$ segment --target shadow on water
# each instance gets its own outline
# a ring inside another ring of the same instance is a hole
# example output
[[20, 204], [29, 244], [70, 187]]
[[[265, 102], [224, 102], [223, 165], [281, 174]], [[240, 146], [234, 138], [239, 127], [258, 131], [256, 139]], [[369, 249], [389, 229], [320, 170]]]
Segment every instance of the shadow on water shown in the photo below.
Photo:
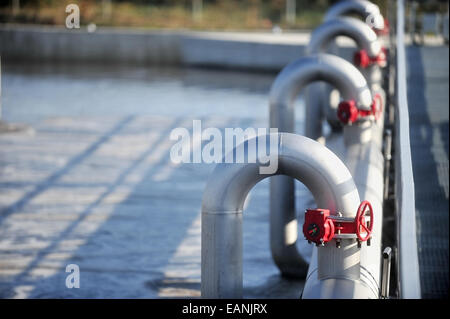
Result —
[[19, 200], [5, 209], [0, 211], [0, 225], [2, 224], [3, 220], [16, 211], [20, 210], [32, 200], [50, 188], [62, 177], [95, 152], [101, 146], [106, 143], [125, 126], [131, 121], [133, 120], [133, 116], [129, 116], [119, 122], [109, 131], [92, 144], [84, 151], [71, 159], [66, 165], [52, 174], [42, 182], [37, 185], [33, 190], [27, 193]]

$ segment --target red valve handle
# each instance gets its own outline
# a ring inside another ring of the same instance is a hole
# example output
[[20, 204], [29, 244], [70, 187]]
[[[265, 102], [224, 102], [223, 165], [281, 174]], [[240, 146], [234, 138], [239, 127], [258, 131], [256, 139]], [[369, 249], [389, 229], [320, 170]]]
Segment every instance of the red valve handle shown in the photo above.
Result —
[[[362, 241], [367, 241], [371, 236], [373, 228], [373, 221], [374, 219], [373, 214], [373, 210], [371, 205], [370, 202], [369, 202], [365, 200], [360, 203], [355, 219], [356, 225], [356, 234], [359, 240]], [[370, 221], [369, 219], [368, 225], [366, 224], [365, 215], [367, 211], [367, 207], [368, 208], [370, 216]], [[361, 235], [361, 228], [365, 231], [366, 235], [364, 236]]]
[[340, 121], [344, 124], [347, 124], [356, 122], [358, 118], [358, 109], [354, 100], [349, 100], [351, 101], [343, 101], [338, 105], [337, 116]]

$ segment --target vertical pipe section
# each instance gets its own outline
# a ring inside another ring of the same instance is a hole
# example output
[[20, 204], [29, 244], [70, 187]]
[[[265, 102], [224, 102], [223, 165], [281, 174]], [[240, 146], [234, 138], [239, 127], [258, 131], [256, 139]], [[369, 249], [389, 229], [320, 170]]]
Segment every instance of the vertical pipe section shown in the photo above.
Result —
[[[340, 142], [335, 145], [330, 145], [331, 149], [343, 160], [353, 177], [359, 193], [363, 200], [368, 200], [372, 205], [374, 213], [374, 219], [373, 234], [370, 247], [364, 244], [360, 256], [360, 268], [361, 278], [357, 283], [343, 280], [322, 280], [318, 271], [321, 261], [314, 257], [321, 248], [314, 249], [308, 273], [308, 279], [304, 287], [303, 298], [379, 298], [380, 274], [382, 219], [383, 185], [383, 155], [380, 150], [382, 139], [382, 131], [379, 126], [369, 121], [365, 121], [359, 125], [345, 126], [343, 140], [345, 147]], [[370, 131], [370, 141], [364, 141], [365, 129]], [[337, 139], [342, 141], [342, 136]]]
[[[306, 137], [287, 133], [276, 133], [277, 143], [277, 150], [270, 150], [270, 158], [278, 162], [278, 169], [273, 174], [265, 175], [259, 173], [260, 159], [253, 163], [232, 164], [222, 163], [217, 165], [211, 175], [204, 191], [202, 205], [202, 247], [201, 292], [203, 298], [242, 298], [242, 218], [243, 206], [248, 193], [260, 180], [273, 175], [287, 175], [300, 181], [310, 190], [318, 206], [329, 209], [334, 214], [345, 211], [347, 215], [353, 217], [360, 203], [359, 195], [351, 175], [346, 167], [338, 157], [323, 145]], [[355, 248], [356, 243], [348, 242], [343, 243], [343, 249], [324, 249], [318, 252], [318, 260], [326, 260], [321, 265], [319, 272], [323, 278], [346, 278], [357, 282], [360, 276], [359, 259], [360, 249]], [[255, 142], [251, 139], [242, 143], [246, 152], [250, 152], [248, 145]], [[265, 142], [270, 138], [267, 134], [264, 138]]]
[[[326, 81], [338, 89], [345, 99], [357, 101], [362, 107], [369, 108], [372, 102], [372, 96], [364, 78], [358, 70], [350, 63], [341, 58], [326, 54], [320, 54], [315, 56], [305, 57], [297, 60], [286, 66], [277, 77], [271, 89], [270, 96], [270, 127], [277, 128], [281, 132], [294, 132], [295, 111], [294, 106], [295, 98], [304, 86], [317, 81]], [[275, 263], [284, 276], [305, 277], [308, 265], [298, 252], [296, 244], [298, 236], [298, 227], [290, 227], [297, 218], [295, 207], [295, 189], [294, 180], [286, 176], [277, 176], [270, 179], [270, 239], [272, 256]]]

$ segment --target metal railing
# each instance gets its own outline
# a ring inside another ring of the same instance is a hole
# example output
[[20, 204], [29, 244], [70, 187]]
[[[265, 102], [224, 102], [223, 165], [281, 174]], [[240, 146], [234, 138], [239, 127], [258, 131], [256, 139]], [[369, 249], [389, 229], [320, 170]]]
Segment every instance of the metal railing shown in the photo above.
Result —
[[395, 161], [395, 181], [397, 232], [398, 253], [397, 266], [399, 297], [403, 299], [417, 298], [421, 298], [416, 226], [415, 198], [411, 154], [408, 104], [407, 95], [407, 82], [405, 42], [405, 11], [404, 0], [397, 0], [396, 47], [396, 84], [395, 88], [396, 92], [395, 101], [395, 148], [396, 152]]

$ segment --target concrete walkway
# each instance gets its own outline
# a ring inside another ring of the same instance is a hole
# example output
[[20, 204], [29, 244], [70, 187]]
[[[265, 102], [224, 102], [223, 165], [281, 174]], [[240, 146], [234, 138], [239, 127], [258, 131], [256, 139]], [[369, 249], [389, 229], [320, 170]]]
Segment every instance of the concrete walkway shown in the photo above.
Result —
[[449, 156], [449, 47], [435, 46], [416, 47], [412, 46], [407, 48], [408, 78], [408, 98], [411, 130], [410, 134], [412, 159], [415, 189], [420, 274], [422, 294], [423, 298], [448, 298], [449, 282]]

